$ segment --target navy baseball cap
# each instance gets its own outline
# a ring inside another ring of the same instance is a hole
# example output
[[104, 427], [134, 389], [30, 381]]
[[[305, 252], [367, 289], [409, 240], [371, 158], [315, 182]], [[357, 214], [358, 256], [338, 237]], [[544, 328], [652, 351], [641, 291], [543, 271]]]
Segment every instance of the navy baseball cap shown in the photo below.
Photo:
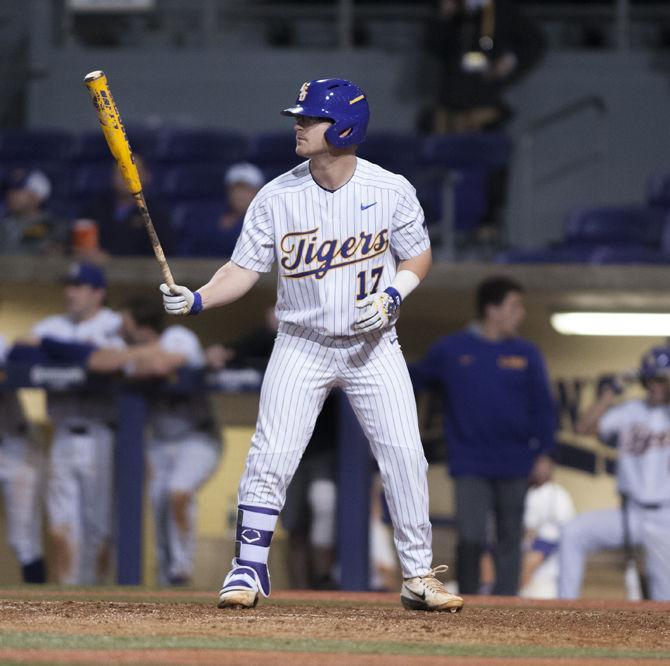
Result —
[[81, 285], [85, 284], [98, 289], [104, 289], [108, 286], [105, 274], [102, 268], [94, 264], [85, 262], [79, 262], [71, 265], [64, 280], [66, 284], [70, 284]]

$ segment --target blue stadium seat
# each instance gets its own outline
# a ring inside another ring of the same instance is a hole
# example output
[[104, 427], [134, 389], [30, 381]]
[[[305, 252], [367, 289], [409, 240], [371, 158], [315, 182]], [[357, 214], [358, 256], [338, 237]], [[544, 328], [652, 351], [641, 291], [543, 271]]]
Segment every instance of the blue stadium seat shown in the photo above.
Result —
[[65, 130], [53, 129], [5, 129], [0, 131], [0, 161], [9, 162], [23, 162], [43, 160], [48, 161], [66, 160], [70, 157], [74, 141], [73, 136]]
[[511, 158], [512, 152], [512, 141], [505, 133], [491, 132], [449, 135], [439, 135], [424, 137], [421, 149], [421, 160], [423, 164], [444, 168], [467, 168], [478, 167], [499, 168], [505, 166]]
[[[234, 245], [234, 238], [229, 238], [218, 229], [218, 220], [227, 210], [225, 202], [221, 199], [206, 200], [182, 203], [174, 207], [172, 221], [177, 234], [177, 255], [182, 256], [198, 256], [202, 257], [223, 256], [222, 247]], [[230, 255], [230, 251], [224, 254]]]
[[420, 158], [421, 144], [421, 138], [415, 134], [388, 132], [379, 132], [368, 135], [358, 150], [358, 155], [364, 159], [371, 161], [390, 171], [403, 175], [407, 177], [411, 176]]
[[227, 165], [220, 163], [190, 164], [180, 166], [174, 166], [164, 171], [158, 171], [154, 174], [155, 178], [154, 183], [155, 189], [163, 196], [172, 200], [191, 199], [201, 199], [223, 197], [225, 193], [224, 182], [224, 176]]
[[70, 220], [74, 220], [80, 216], [82, 208], [82, 202], [74, 199], [66, 198], [57, 198], [55, 199], [50, 199], [46, 207], [50, 211], [57, 216], [63, 219]]
[[615, 246], [597, 248], [591, 255], [591, 263], [598, 264], [670, 264], [670, 255], [663, 252], [657, 249], [650, 248], [646, 246]]
[[557, 247], [555, 248], [519, 249], [512, 249], [499, 253], [494, 259], [495, 263], [510, 263], [531, 264], [538, 263], [543, 264], [560, 263], [589, 263], [593, 252], [593, 248], [587, 247]]
[[[452, 170], [454, 193], [454, 226], [456, 231], [465, 231], [477, 228], [483, 221], [486, 211], [488, 187], [488, 170], [479, 168]], [[412, 181], [417, 190], [417, 195], [422, 206], [429, 225], [438, 222], [442, 216], [442, 205], [444, 181], [444, 174], [437, 174], [433, 172], [417, 173]]]
[[156, 161], [168, 163], [202, 162], [211, 160], [231, 163], [243, 159], [245, 154], [247, 141], [245, 136], [239, 132], [208, 129], [187, 130], [174, 128], [166, 129], [160, 131], [158, 135], [154, 157]]
[[84, 199], [110, 192], [112, 189], [112, 169], [117, 167], [110, 162], [99, 162], [80, 166], [74, 170], [72, 186], [72, 195], [79, 199]]
[[596, 246], [637, 245], [659, 246], [667, 214], [664, 210], [635, 205], [631, 206], [611, 206], [583, 208], [572, 211], [566, 221], [564, 243], [568, 245]]
[[[75, 138], [72, 156], [74, 161], [83, 162], [110, 161], [112, 157], [102, 131], [99, 129], [82, 132]], [[139, 126], [126, 127], [126, 132], [132, 151], [148, 161], [153, 160], [156, 144], [156, 131]]]
[[661, 173], [653, 174], [647, 179], [646, 194], [646, 200], [649, 205], [670, 208], [670, 173]]
[[272, 132], [260, 133], [252, 137], [249, 142], [246, 160], [260, 167], [269, 179], [281, 174], [304, 160], [295, 154], [295, 136], [290, 130], [280, 132]]

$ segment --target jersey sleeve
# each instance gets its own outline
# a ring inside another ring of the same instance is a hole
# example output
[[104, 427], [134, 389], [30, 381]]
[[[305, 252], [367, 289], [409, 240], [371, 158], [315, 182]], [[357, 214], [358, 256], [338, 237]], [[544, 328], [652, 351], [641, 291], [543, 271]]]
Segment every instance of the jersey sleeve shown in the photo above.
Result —
[[258, 272], [269, 272], [273, 265], [275, 252], [274, 231], [272, 219], [267, 203], [263, 201], [254, 201], [246, 213], [242, 229], [231, 258], [234, 263], [244, 268]]
[[193, 332], [186, 328], [181, 326], [175, 326], [167, 329], [162, 335], [160, 341], [160, 345], [163, 350], [170, 353], [179, 354], [186, 358], [188, 367], [197, 368], [204, 366], [205, 362], [204, 354], [198, 338]]
[[392, 220], [390, 240], [392, 252], [401, 261], [406, 260], [419, 255], [430, 247], [430, 243], [423, 210], [416, 196], [415, 189], [405, 180], [406, 187], [401, 190], [396, 210]]

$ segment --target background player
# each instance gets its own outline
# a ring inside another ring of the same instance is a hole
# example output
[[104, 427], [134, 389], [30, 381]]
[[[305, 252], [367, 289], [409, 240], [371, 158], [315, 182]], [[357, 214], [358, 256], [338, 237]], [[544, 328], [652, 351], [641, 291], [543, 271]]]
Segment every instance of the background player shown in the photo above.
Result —
[[621, 548], [624, 544], [624, 524], [627, 522], [631, 546], [643, 546], [646, 556], [646, 569], [651, 598], [658, 600], [670, 600], [670, 461], [670, 347], [659, 347], [650, 350], [642, 359], [639, 376], [646, 390], [646, 399], [633, 398], [614, 404], [624, 388], [615, 383], [604, 387], [599, 398], [577, 423], [576, 430], [582, 434], [597, 434], [603, 441], [616, 445], [619, 452], [617, 471], [618, 489], [625, 499], [623, 511], [618, 509], [592, 511], [581, 515], [566, 525], [563, 531], [559, 554], [560, 565], [559, 592], [561, 598], [577, 598], [580, 593], [585, 563], [588, 554], [603, 549]]
[[343, 79], [321, 79], [302, 84], [295, 105], [282, 113], [295, 118], [296, 154], [309, 159], [262, 188], [249, 209], [232, 258], [195, 294], [185, 287], [160, 285], [166, 310], [172, 314], [191, 314], [232, 302], [246, 293], [277, 258], [279, 266], [277, 314], [281, 325], [262, 387], [257, 427], [240, 484], [236, 556], [219, 596], [219, 607], [250, 607], [256, 604], [259, 592], [266, 596], [271, 592], [267, 560], [272, 536], [287, 488], [309, 438], [326, 395], [337, 385], [346, 393], [370, 442], [380, 470], [395, 531], [395, 541], [404, 577], [401, 599], [405, 607], [428, 610], [459, 610], [463, 600], [450, 594], [434, 575], [445, 568], [431, 569], [431, 528], [428, 515], [427, 465], [420, 440], [412, 386], [393, 325], [402, 300], [423, 280], [431, 265], [431, 251], [423, 214], [412, 186], [406, 180], [356, 156], [356, 145], [364, 140], [370, 114], [365, 92]]
[[553, 599], [558, 597], [558, 577], [559, 573], [558, 552], [562, 527], [575, 516], [575, 508], [571, 496], [565, 487], [550, 478], [543, 482], [532, 483], [526, 495], [524, 515], [524, 535], [521, 577], [519, 597]]
[[[0, 483], [3, 494], [8, 541], [15, 553], [21, 567], [22, 581], [29, 583], [46, 583], [46, 576], [42, 539], [44, 457], [38, 443], [31, 438], [23, 411], [15, 391], [0, 391]], [[0, 365], [4, 364], [8, 350], [4, 338], [0, 335]]]
[[[100, 393], [85, 391], [75, 392], [50, 392], [48, 398], [48, 412], [54, 428], [54, 436], [51, 448], [47, 500], [49, 520], [49, 533], [54, 545], [57, 581], [66, 584], [91, 584], [102, 580], [108, 566], [111, 532], [111, 513], [113, 466], [113, 431], [110, 425], [115, 419], [114, 401]], [[122, 348], [124, 344], [119, 333], [121, 318], [119, 314], [103, 306], [106, 294], [106, 277], [101, 268], [89, 263], [72, 264], [64, 290], [66, 313], [45, 318], [33, 328], [33, 336], [38, 339], [51, 338], [63, 342], [84, 343], [100, 347]]]
[[[192, 575], [195, 546], [196, 507], [195, 492], [215, 471], [221, 452], [221, 441], [215, 433], [215, 425], [206, 396], [195, 393], [180, 395], [155, 392], [149, 398], [149, 423], [151, 431], [147, 453], [149, 469], [149, 489], [154, 512], [158, 566], [158, 579], [160, 584], [182, 585], [188, 583]], [[201, 369], [205, 364], [204, 354], [197, 336], [184, 326], [163, 327], [164, 311], [154, 300], [137, 298], [130, 301], [123, 311], [123, 336], [130, 345], [142, 345], [144, 355], [148, 356], [151, 368], [143, 372], [143, 376], [166, 377], [179, 368]], [[141, 356], [132, 361], [142, 363]]]

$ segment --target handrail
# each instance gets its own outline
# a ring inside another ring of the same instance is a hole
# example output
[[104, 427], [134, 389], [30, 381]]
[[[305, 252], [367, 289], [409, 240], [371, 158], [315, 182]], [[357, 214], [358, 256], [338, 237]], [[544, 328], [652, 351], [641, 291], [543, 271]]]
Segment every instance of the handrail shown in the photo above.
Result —
[[607, 106], [601, 97], [594, 95], [587, 95], [571, 102], [558, 109], [530, 122], [524, 133], [530, 132], [535, 133], [562, 120], [578, 113], [587, 108], [594, 108], [603, 116], [607, 113]]
[[[586, 95], [570, 102], [530, 122], [522, 133], [519, 141], [520, 149], [521, 191], [522, 198], [521, 209], [522, 213], [520, 227], [522, 245], [534, 245], [534, 208], [536, 187], [548, 184], [573, 173], [576, 168], [581, 168], [594, 163], [599, 166], [598, 183], [598, 194], [602, 200], [605, 194], [606, 178], [606, 154], [607, 142], [606, 121], [608, 114], [607, 104], [602, 97], [595, 95]], [[572, 158], [568, 163], [561, 165], [554, 165], [551, 172], [538, 177], [536, 173], [533, 152], [536, 138], [548, 129], [552, 129], [581, 114], [594, 109], [600, 120], [597, 124], [597, 130], [594, 134], [596, 143], [596, 147], [584, 155]]]

